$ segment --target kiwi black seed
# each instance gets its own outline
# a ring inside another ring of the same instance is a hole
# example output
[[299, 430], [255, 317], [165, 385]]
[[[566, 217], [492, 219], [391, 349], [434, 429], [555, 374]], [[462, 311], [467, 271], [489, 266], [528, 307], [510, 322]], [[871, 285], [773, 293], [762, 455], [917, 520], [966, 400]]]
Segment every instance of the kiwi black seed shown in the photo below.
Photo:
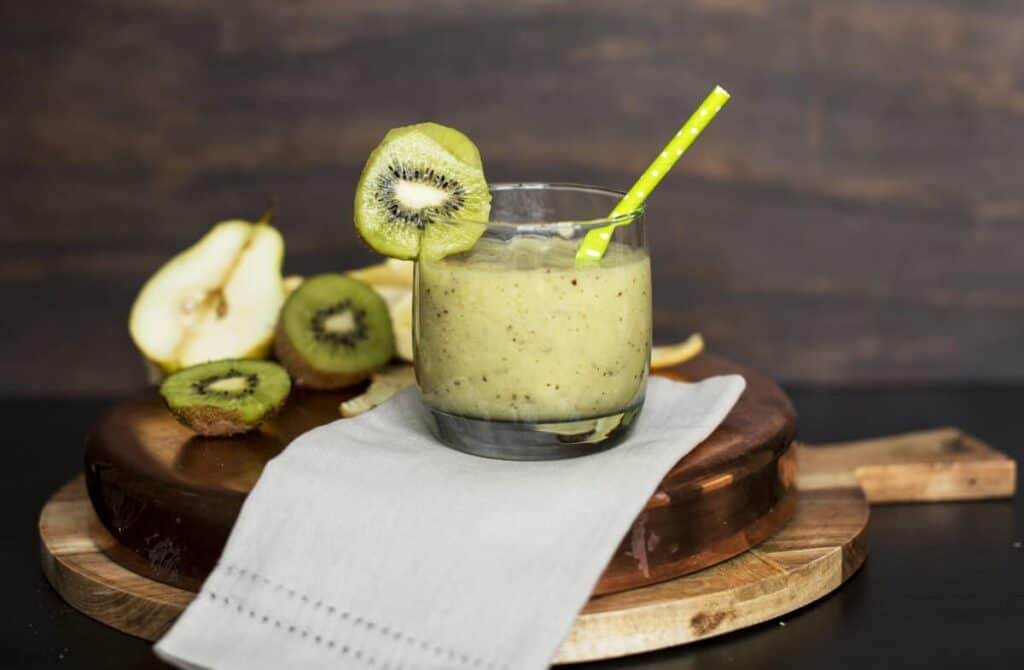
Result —
[[[383, 171], [377, 176], [376, 187], [374, 196], [380, 208], [388, 212], [392, 220], [414, 226], [421, 230], [436, 217], [450, 218], [465, 208], [467, 196], [466, 188], [454, 177], [448, 177], [436, 171], [431, 167], [420, 168], [404, 165], [396, 159]], [[443, 200], [437, 205], [430, 207], [417, 209], [404, 203], [396, 192], [396, 188], [401, 182], [424, 186], [444, 193]]]
[[160, 392], [169, 409], [180, 422], [202, 435], [215, 436], [232, 435], [253, 430], [280, 409], [290, 392], [291, 381], [286, 371], [275, 362], [258, 360], [223, 360], [200, 364], [183, 369], [167, 377], [160, 386]]
[[483, 232], [490, 210], [490, 195], [477, 149], [469, 139], [459, 131], [430, 122], [391, 130], [372, 153], [364, 169], [357, 187], [355, 207], [355, 224], [363, 239], [378, 252], [397, 258], [412, 259], [424, 254], [433, 259], [470, 248]]
[[290, 295], [281, 311], [275, 338], [275, 353], [299, 385], [319, 389], [334, 389], [353, 385], [365, 380], [376, 370], [388, 363], [394, 354], [394, 341], [388, 308], [382, 297], [361, 281], [338, 274], [324, 274], [307, 279]]

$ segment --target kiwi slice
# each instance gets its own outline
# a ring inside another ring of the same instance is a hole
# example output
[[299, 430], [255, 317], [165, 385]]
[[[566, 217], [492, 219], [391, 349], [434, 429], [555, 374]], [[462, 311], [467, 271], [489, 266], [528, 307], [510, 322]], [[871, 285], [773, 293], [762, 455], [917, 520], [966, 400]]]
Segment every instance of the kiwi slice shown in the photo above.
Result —
[[394, 342], [387, 304], [372, 288], [360, 281], [340, 274], [324, 274], [307, 279], [288, 297], [281, 311], [275, 338], [275, 353], [300, 386], [321, 389], [334, 389], [352, 385], [367, 379], [376, 370], [388, 363], [394, 353]]
[[160, 392], [168, 407], [179, 421], [201, 435], [214, 436], [234, 435], [252, 430], [279, 410], [289, 394], [291, 381], [286, 371], [274, 362], [248, 359], [215, 361], [185, 368], [167, 377], [160, 386]]
[[379, 253], [399, 259], [438, 258], [469, 249], [482, 234], [490, 212], [490, 196], [477, 147], [462, 132], [434, 123], [423, 123], [392, 129], [370, 155], [357, 186], [354, 217], [356, 227], [363, 239]]

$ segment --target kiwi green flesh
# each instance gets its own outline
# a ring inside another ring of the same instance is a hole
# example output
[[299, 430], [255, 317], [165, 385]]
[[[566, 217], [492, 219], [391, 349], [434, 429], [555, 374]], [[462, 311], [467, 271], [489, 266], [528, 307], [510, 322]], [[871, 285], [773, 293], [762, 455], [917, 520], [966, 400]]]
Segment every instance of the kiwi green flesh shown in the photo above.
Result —
[[432, 122], [427, 122], [393, 129], [386, 134], [384, 143], [412, 133], [422, 133], [431, 138], [459, 160], [464, 163], [482, 170], [482, 161], [477, 147], [466, 135], [455, 129]]
[[378, 252], [397, 258], [414, 259], [421, 254], [421, 241], [429, 239], [429, 253], [434, 257], [469, 250], [483, 232], [483, 225], [446, 223], [433, 230], [435, 221], [487, 221], [490, 211], [490, 195], [475, 145], [458, 131], [435, 124], [420, 124], [391, 131], [369, 157], [357, 187], [354, 217], [357, 229], [365, 241]]
[[290, 391], [291, 381], [286, 371], [279, 365], [270, 361], [248, 360], [223, 360], [198, 365], [183, 369], [167, 377], [161, 385], [160, 392], [167, 406], [178, 419], [197, 432], [206, 435], [230, 435], [253, 429], [276, 412], [282, 406]]
[[274, 351], [300, 384], [317, 388], [335, 388], [358, 382], [388, 362], [394, 356], [394, 343], [389, 313], [386, 303], [372, 288], [353, 278], [336, 274], [328, 274], [309, 278], [289, 296], [281, 312]]
[[467, 222], [445, 222], [433, 222], [425, 228], [421, 237], [419, 258], [423, 260], [439, 260], [451, 255], [469, 250], [485, 232], [487, 226], [481, 223]]

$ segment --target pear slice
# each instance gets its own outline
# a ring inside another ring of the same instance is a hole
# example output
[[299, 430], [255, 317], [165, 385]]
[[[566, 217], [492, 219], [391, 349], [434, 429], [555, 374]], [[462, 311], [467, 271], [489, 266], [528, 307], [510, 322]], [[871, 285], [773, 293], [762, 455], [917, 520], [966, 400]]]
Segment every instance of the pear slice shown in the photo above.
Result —
[[376, 288], [384, 286], [412, 288], [414, 272], [414, 261], [390, 258], [383, 262], [349, 271], [347, 274]]
[[[391, 320], [395, 346], [395, 353], [399, 359], [412, 363], [413, 357], [412, 334], [412, 317], [413, 297], [412, 288], [395, 285], [379, 284], [372, 286], [373, 290], [382, 297], [387, 304]], [[347, 276], [354, 277], [352, 272]]]
[[286, 297], [296, 290], [303, 282], [305, 278], [300, 275], [291, 275], [283, 278], [283, 290], [285, 297]]
[[372, 375], [370, 384], [363, 393], [341, 403], [339, 409], [341, 416], [346, 418], [353, 417], [368, 411], [382, 404], [404, 389], [416, 383], [414, 368], [410, 365], [404, 364], [396, 364], [376, 372]]
[[700, 354], [704, 348], [704, 342], [700, 333], [694, 333], [685, 340], [676, 344], [652, 347], [651, 356], [651, 369], [661, 369], [678, 365]]
[[133, 340], [145, 356], [167, 373], [203, 362], [231, 358], [261, 358], [268, 354], [285, 291], [281, 273], [284, 245], [279, 232], [268, 224], [234, 220], [217, 224], [199, 242], [177, 255], [156, 272], [142, 288], [132, 308], [128, 326]]
[[401, 297], [393, 302], [389, 300], [389, 308], [395, 342], [395, 352], [398, 357], [407, 362], [413, 362], [413, 335], [412, 330], [413, 308], [413, 296], [412, 291], [406, 291]]
[[378, 285], [372, 287], [375, 292], [382, 297], [389, 309], [389, 312], [393, 312], [396, 306], [402, 303], [407, 299], [411, 299], [412, 293], [411, 288]]

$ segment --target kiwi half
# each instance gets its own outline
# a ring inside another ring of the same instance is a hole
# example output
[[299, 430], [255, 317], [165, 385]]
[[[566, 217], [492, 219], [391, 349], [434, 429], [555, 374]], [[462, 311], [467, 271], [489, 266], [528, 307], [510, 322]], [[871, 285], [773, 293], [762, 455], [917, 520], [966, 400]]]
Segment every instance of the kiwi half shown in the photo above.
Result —
[[482, 234], [490, 212], [490, 196], [477, 147], [462, 132], [434, 123], [423, 123], [391, 130], [370, 155], [357, 186], [354, 217], [356, 227], [363, 239], [379, 253], [399, 259], [414, 259], [424, 255], [437, 258], [469, 249]]
[[394, 343], [388, 307], [382, 298], [371, 288], [358, 280], [338, 274], [324, 274], [307, 279], [289, 296], [282, 309], [275, 337], [275, 354], [301, 386], [320, 389], [334, 389], [352, 385], [367, 379], [376, 370], [388, 363], [394, 354]]
[[192, 366], [181, 370], [167, 377], [160, 386], [160, 392], [169, 409], [180, 422], [202, 435], [213, 436], [234, 435], [252, 430], [279, 410], [290, 392], [291, 381], [286, 371], [274, 362], [258, 360], [222, 360]]

